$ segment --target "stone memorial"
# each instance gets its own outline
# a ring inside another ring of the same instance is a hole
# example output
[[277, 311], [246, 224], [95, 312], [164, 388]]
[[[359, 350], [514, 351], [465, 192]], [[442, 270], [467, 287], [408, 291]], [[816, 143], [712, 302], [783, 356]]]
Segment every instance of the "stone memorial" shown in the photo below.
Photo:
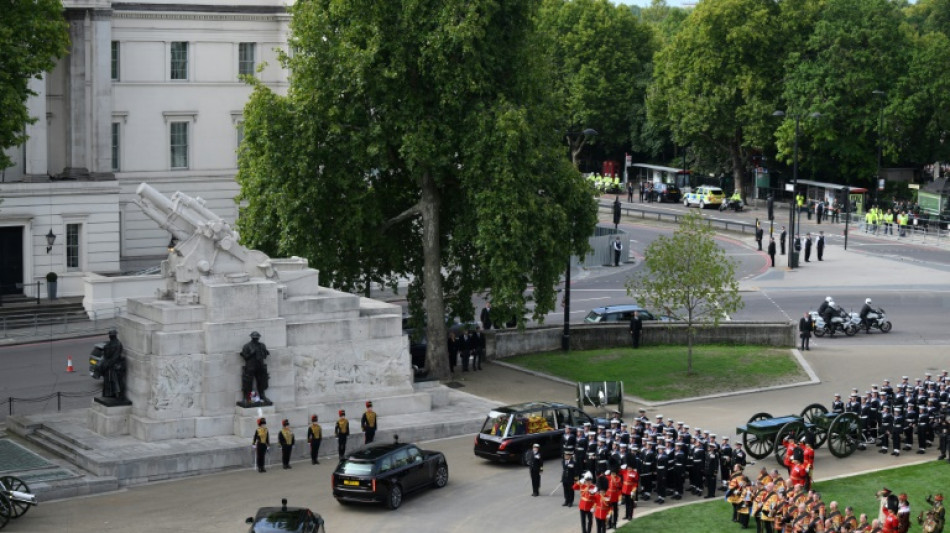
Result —
[[[177, 192], [169, 199], [144, 182], [137, 190], [139, 208], [178, 241], [160, 267], [165, 284], [154, 297], [129, 299], [126, 313], [117, 319], [118, 336], [122, 339], [127, 371], [126, 395], [132, 406], [92, 408], [88, 428], [100, 434], [128, 434], [145, 442], [230, 435], [246, 437], [253, 433], [258, 410], [268, 415], [305, 421], [314, 412], [328, 418], [340, 408], [356, 408], [365, 397], [372, 397], [387, 410], [406, 414], [431, 410], [430, 395], [414, 391], [407, 343], [401, 328], [400, 307], [319, 286], [317, 273], [303, 258], [275, 259], [241, 245], [236, 230], [205, 207], [203, 200]], [[251, 332], [266, 341], [266, 366], [261, 374], [244, 356]]]

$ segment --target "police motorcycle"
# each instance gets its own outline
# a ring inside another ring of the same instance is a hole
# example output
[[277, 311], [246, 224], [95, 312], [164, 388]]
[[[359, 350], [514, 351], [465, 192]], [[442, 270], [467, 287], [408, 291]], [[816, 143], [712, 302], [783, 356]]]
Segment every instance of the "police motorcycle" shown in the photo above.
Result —
[[844, 332], [848, 337], [853, 336], [858, 332], [858, 327], [853, 323], [851, 315], [831, 300], [827, 305], [831, 308], [830, 323], [826, 322], [823, 316], [816, 311], [810, 311], [810, 314], [815, 323], [815, 330], [814, 332], [817, 337], [822, 337], [826, 334], [833, 337], [836, 332]]
[[741, 197], [737, 192], [731, 198], [726, 199], [721, 203], [719, 208], [720, 212], [730, 209], [734, 210], [736, 212], [741, 212], [744, 206]]
[[[872, 308], [867, 315], [867, 322], [870, 329], [877, 329], [887, 334], [892, 328], [892, 324], [887, 318], [884, 309], [880, 308]], [[859, 312], [851, 312], [851, 321], [855, 326], [859, 330], [865, 327], [862, 322]], [[872, 299], [868, 298], [865, 304], [870, 305]]]

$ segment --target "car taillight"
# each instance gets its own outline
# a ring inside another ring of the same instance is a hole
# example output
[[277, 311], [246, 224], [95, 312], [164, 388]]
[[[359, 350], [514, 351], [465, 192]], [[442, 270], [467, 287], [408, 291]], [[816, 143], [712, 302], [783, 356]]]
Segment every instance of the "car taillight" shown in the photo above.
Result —
[[474, 439], [474, 443], [477, 447], [479, 440], [479, 436], [477, 433]]
[[498, 450], [504, 450], [509, 442], [508, 440], [503, 440], [499, 446]]
[[335, 487], [336, 483], [336, 476], [337, 475], [333, 474], [331, 476], [331, 489]]
[[372, 491], [375, 492], [376, 492], [376, 480], [374, 477], [372, 480]]

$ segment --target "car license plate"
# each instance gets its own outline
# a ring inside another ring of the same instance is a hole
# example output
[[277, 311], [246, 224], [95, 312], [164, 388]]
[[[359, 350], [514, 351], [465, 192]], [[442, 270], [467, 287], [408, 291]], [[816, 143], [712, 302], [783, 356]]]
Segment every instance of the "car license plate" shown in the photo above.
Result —
[[351, 486], [359, 486], [359, 481], [355, 480], [344, 480], [344, 485]]

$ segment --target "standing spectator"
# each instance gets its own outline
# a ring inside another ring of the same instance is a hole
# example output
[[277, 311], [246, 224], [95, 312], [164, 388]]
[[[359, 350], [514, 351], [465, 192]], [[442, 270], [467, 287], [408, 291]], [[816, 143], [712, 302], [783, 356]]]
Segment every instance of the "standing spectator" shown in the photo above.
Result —
[[486, 340], [483, 331], [479, 325], [473, 335], [472, 364], [474, 370], [482, 370], [482, 362], [485, 356]]
[[626, 186], [627, 192], [627, 201], [632, 203], [633, 201], [633, 196], [634, 188], [633, 184], [631, 180], [627, 180]]
[[811, 333], [814, 329], [814, 322], [809, 313], [805, 311], [803, 318], [800, 319], [799, 324], [799, 333], [801, 340], [801, 350], [810, 350], [809, 341], [811, 337]]
[[281, 449], [281, 454], [282, 464], [284, 469], [291, 469], [290, 460], [292, 453], [293, 446], [295, 441], [293, 430], [290, 428], [288, 419], [284, 419], [282, 422], [282, 428], [278, 435], [278, 439]]
[[481, 319], [483, 329], [487, 331], [488, 330], [492, 329], [491, 308], [491, 302], [487, 300], [485, 306], [482, 310], [480, 314], [480, 321]]
[[349, 434], [349, 423], [345, 416], [345, 410], [340, 409], [338, 413], [339, 417], [335, 425], [334, 431], [335, 435], [338, 440], [338, 453], [340, 461], [343, 461], [345, 455], [347, 438]]
[[307, 439], [310, 446], [310, 451], [311, 461], [313, 465], [319, 464], [318, 455], [322, 440], [322, 428], [318, 423], [318, 417], [315, 413], [311, 418], [311, 423], [308, 429]]
[[812, 245], [812, 238], [810, 232], [806, 234], [805, 245], [805, 262], [810, 262], [810, 258]]
[[645, 183], [641, 181], [639, 184], [639, 200], [642, 204], [643, 203], [645, 194]]
[[534, 443], [531, 450], [527, 452], [528, 458], [527, 462], [532, 485], [532, 496], [537, 497], [539, 494], [541, 475], [543, 471], [543, 461], [541, 456], [539, 443]]
[[816, 206], [816, 218], [817, 224], [821, 225], [821, 221], [825, 211], [825, 206], [824, 201], [819, 201]]
[[364, 433], [365, 440], [363, 444], [369, 444], [373, 442], [377, 428], [377, 415], [373, 410], [373, 406], [372, 401], [366, 401], [366, 410], [362, 416], [361, 421], [361, 428]]
[[764, 236], [764, 231], [762, 227], [761, 228], [761, 224], [757, 219], [756, 224], [755, 235], [755, 239], [757, 243], [758, 251], [763, 251], [762, 245], [762, 241]]
[[776, 246], [774, 237], [771, 237], [768, 247], [768, 254], [771, 259], [771, 267], [775, 267]]
[[467, 329], [463, 330], [459, 345], [459, 352], [461, 359], [463, 372], [467, 372], [469, 368], [469, 358], [473, 343], [472, 336]]
[[781, 255], [786, 255], [786, 245], [787, 231], [784, 225], [782, 227], [781, 225], [780, 241]]
[[459, 350], [459, 340], [457, 339], [454, 331], [450, 331], [448, 338], [448, 352], [450, 371], [454, 373], [458, 358]]
[[825, 242], [823, 231], [820, 231], [816, 243], [816, 249], [817, 257], [818, 261], [823, 261], [823, 254]]
[[630, 324], [629, 328], [631, 336], [632, 342], [632, 347], [635, 349], [639, 348], [641, 332], [642, 330], [642, 320], [639, 316], [639, 311], [634, 311], [633, 315], [630, 320]]

